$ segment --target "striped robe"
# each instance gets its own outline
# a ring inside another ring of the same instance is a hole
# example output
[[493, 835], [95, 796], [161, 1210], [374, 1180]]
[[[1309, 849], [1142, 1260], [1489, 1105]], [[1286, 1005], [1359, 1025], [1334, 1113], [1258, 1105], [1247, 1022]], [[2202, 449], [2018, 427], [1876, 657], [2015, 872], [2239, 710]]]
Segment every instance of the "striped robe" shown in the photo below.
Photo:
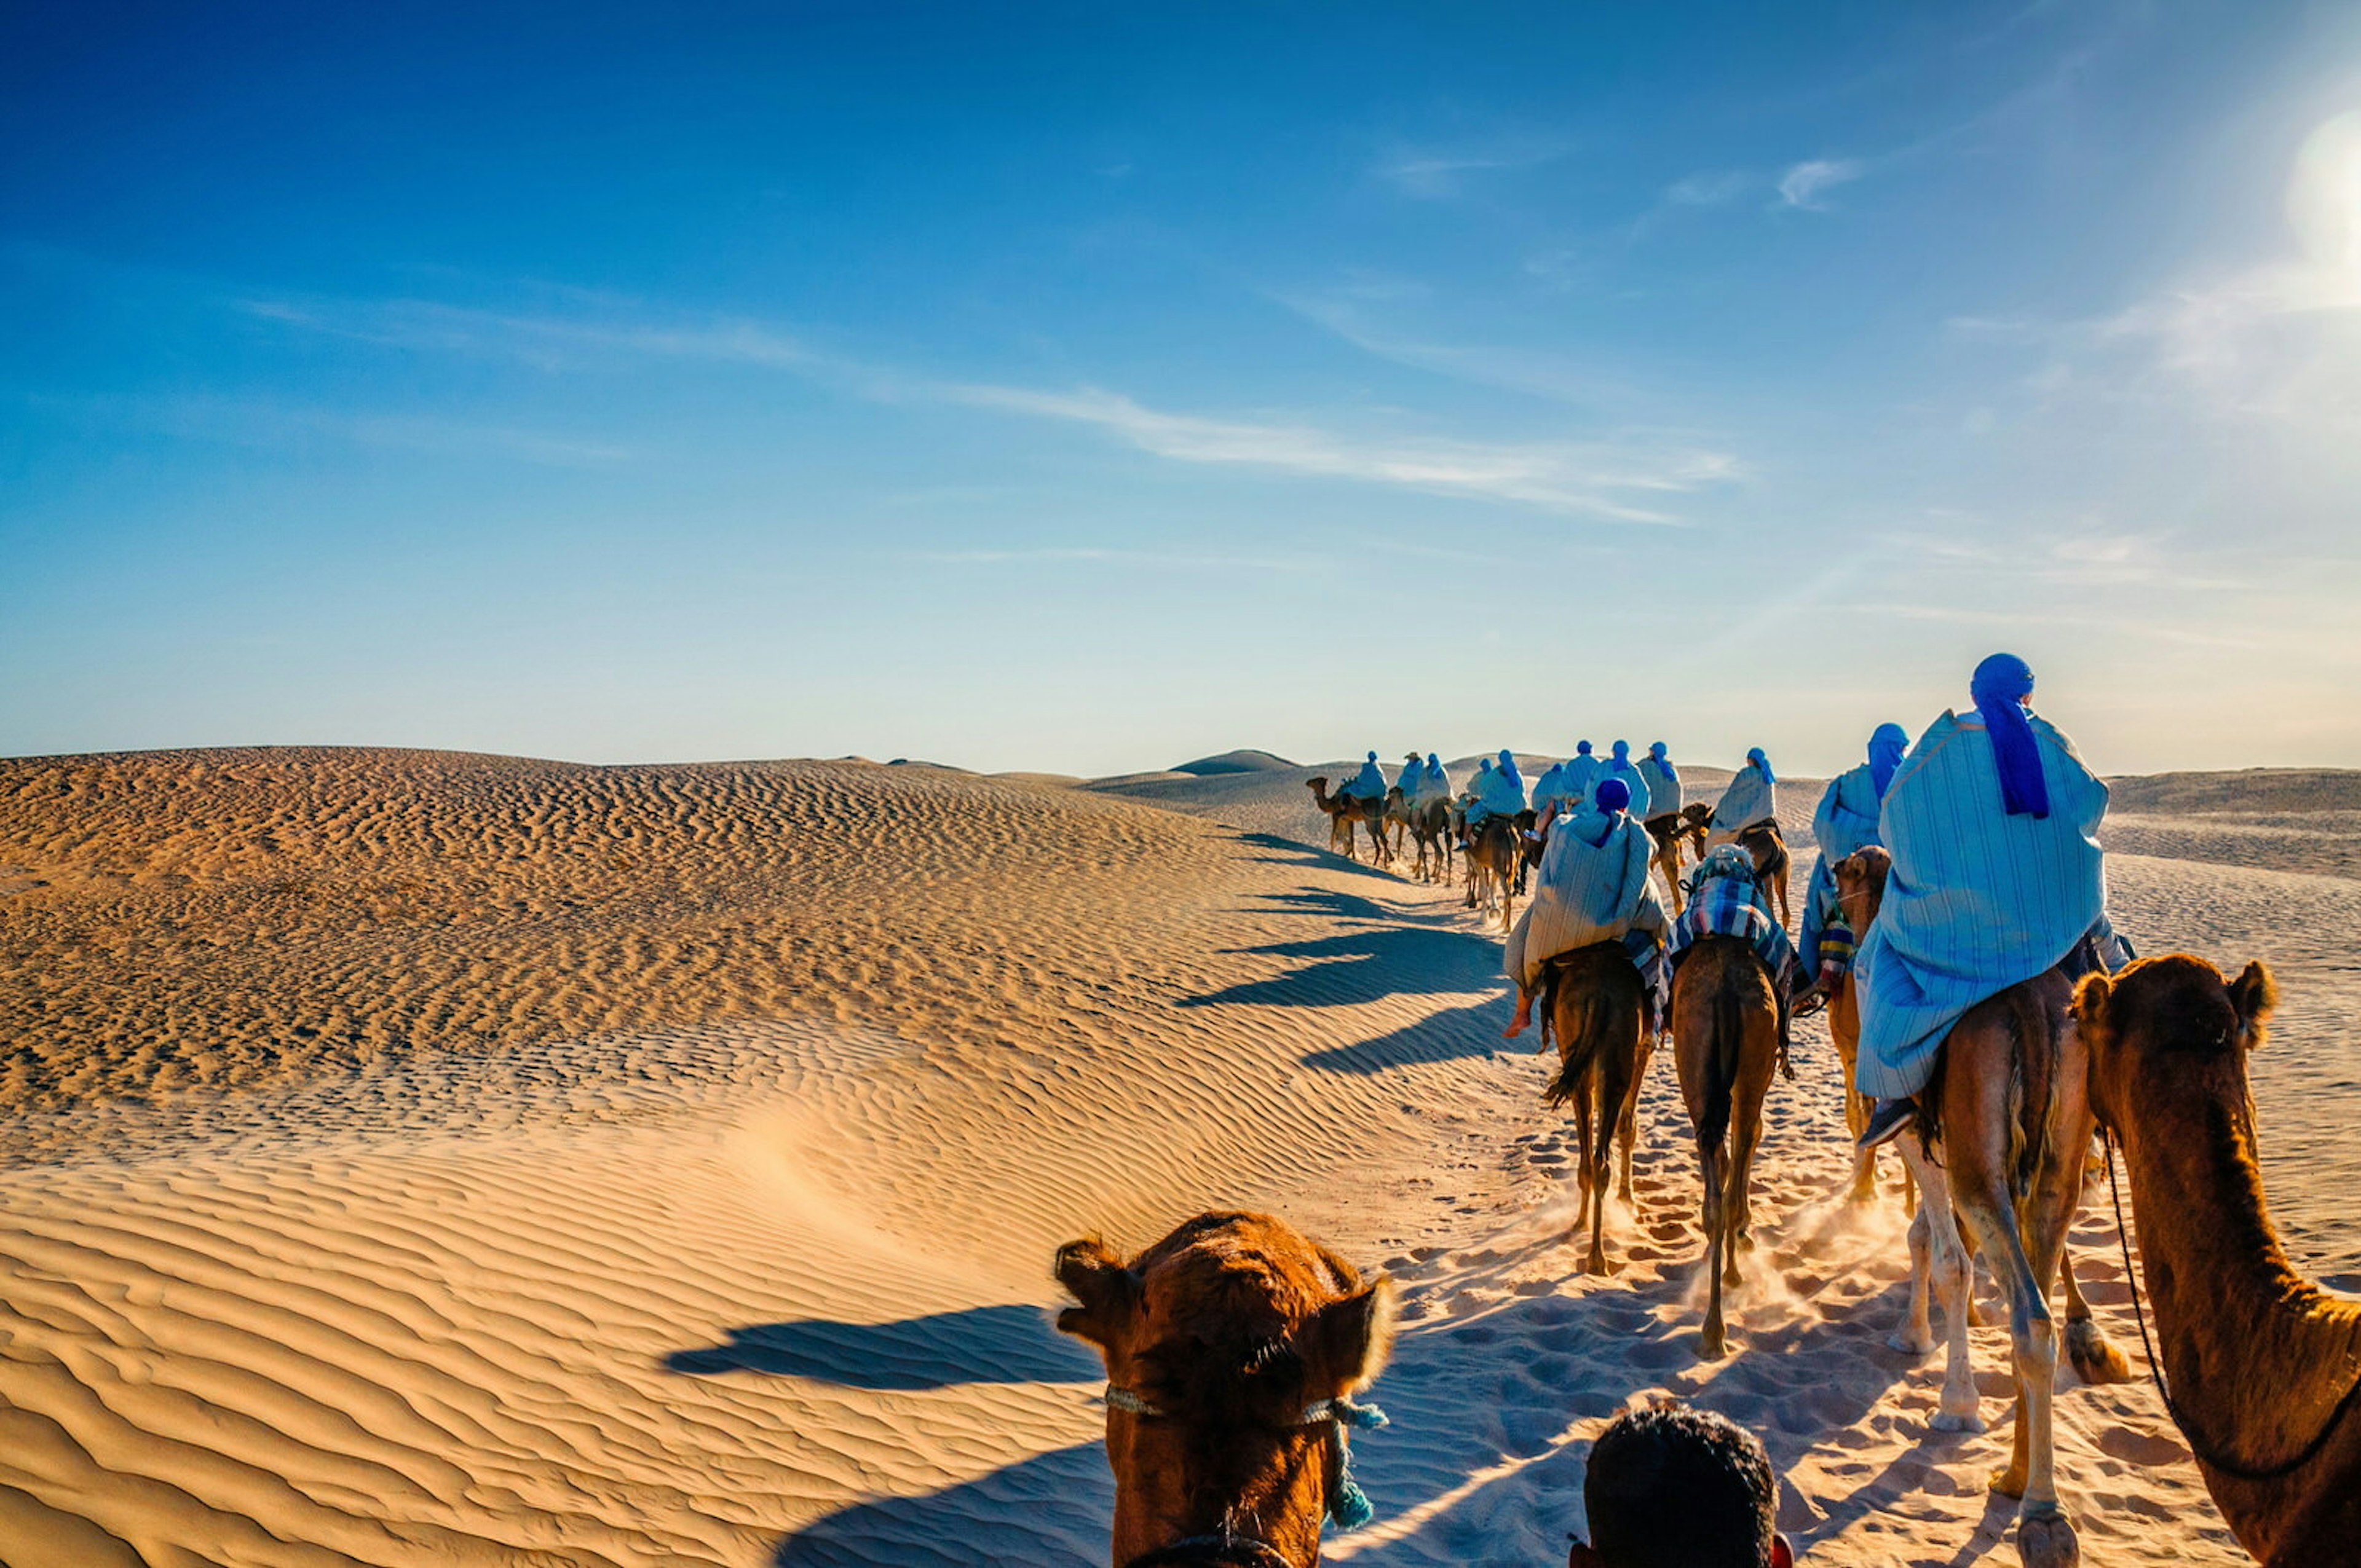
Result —
[[1774, 786], [1761, 766], [1750, 762], [1734, 775], [1716, 807], [1708, 826], [1711, 839], [1729, 842], [1743, 828], [1775, 815]]
[[1642, 818], [1680, 812], [1684, 804], [1684, 792], [1675, 771], [1651, 756], [1643, 756], [1637, 764], [1640, 774], [1648, 785], [1648, 798]]
[[1593, 807], [1596, 785], [1602, 775], [1604, 761], [1594, 755], [1578, 754], [1565, 763], [1562, 783], [1571, 797], [1586, 809]]
[[[1620, 779], [1631, 791], [1631, 799], [1627, 809], [1637, 819], [1642, 822], [1653, 813], [1653, 795], [1646, 776], [1627, 760], [1620, 762], [1610, 757], [1602, 766], [1598, 778], [1601, 783], [1609, 778]], [[1592, 792], [1595, 798], [1596, 787], [1594, 784]]]
[[1642, 824], [1620, 811], [1609, 819], [1596, 814], [1560, 821], [1553, 827], [1535, 878], [1533, 896], [1510, 934], [1504, 955], [1504, 971], [1521, 987], [1530, 987], [1543, 964], [1558, 954], [1620, 937], [1632, 930], [1661, 931], [1665, 923], [1664, 904], [1653, 876], [1653, 843]]
[[1879, 842], [1880, 805], [1872, 767], [1864, 762], [1829, 782], [1816, 813], [1812, 828], [1819, 850], [1806, 893], [1800, 949], [1807, 974], [1817, 974], [1821, 967], [1820, 938], [1835, 910], [1836, 887], [1830, 867], [1861, 848]]
[[1922, 736], [1894, 777], [1883, 802], [1879, 835], [1894, 860], [1879, 915], [1862, 941], [1854, 971], [1861, 1022], [1856, 1086], [1882, 1098], [1914, 1094], [1926, 1085], [1938, 1047], [1961, 1015], [1979, 1002], [2057, 965], [2104, 916], [2104, 876], [2097, 834], [2109, 792], [2083, 765], [2064, 735], [2036, 716], [2031, 721], [2052, 806], [2048, 818], [2004, 813], [1991, 740], [1979, 718], [1947, 713]]

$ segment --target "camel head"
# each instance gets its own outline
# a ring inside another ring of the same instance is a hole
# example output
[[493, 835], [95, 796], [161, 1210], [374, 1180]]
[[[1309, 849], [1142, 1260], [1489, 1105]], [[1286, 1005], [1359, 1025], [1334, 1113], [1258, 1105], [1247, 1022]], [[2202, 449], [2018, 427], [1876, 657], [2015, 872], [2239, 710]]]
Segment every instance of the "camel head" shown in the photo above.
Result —
[[1892, 864], [1891, 853], [1880, 846], [1868, 845], [1834, 863], [1830, 868], [1841, 909], [1853, 926], [1856, 941], [1864, 938], [1881, 906]]
[[1306, 780], [1306, 786], [1313, 795], [1320, 808], [1333, 816], [1344, 809], [1346, 804], [1341, 797], [1331, 797], [1328, 792], [1329, 780], [1323, 774]]
[[1312, 1568], [1324, 1516], [1360, 1500], [1346, 1471], [1342, 1420], [1371, 1425], [1368, 1409], [1351, 1401], [1380, 1371], [1390, 1345], [1394, 1288], [1383, 1276], [1368, 1280], [1343, 1259], [1267, 1214], [1223, 1212], [1198, 1215], [1126, 1264], [1095, 1237], [1060, 1247], [1054, 1273], [1078, 1303], [1060, 1313], [1058, 1328], [1097, 1347], [1108, 1373], [1107, 1452], [1117, 1482], [1113, 1558], [1118, 1564], [1183, 1543], [1245, 1542], [1268, 1548], [1274, 1567]]
[[2205, 960], [2183, 953], [2136, 961], [2113, 976], [2098, 972], [2084, 978], [2075, 992], [2072, 1014], [2090, 1056], [2090, 1101], [2102, 1124], [2120, 1136], [2125, 1130], [2124, 1117], [2136, 1114], [2141, 1089], [2199, 1082], [2209, 1095], [2243, 1110], [2248, 1104], [2245, 1055], [2266, 1039], [2268, 1018], [2278, 1003], [2276, 982], [2265, 964], [2253, 960], [2232, 981]]

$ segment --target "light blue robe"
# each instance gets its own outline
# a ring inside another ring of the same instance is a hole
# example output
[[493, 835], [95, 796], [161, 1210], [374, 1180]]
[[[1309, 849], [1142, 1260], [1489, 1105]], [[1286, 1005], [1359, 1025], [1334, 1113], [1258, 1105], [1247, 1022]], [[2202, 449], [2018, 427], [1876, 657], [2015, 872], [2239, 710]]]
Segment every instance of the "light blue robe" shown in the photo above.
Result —
[[[1627, 760], [1620, 761], [1610, 758], [1602, 765], [1598, 783], [1609, 778], [1620, 779], [1631, 791], [1631, 800], [1627, 809], [1637, 819], [1642, 822], [1653, 812], [1653, 795], [1647, 779], [1639, 768]], [[1591, 792], [1591, 806], [1595, 812], [1595, 784]]]
[[1708, 827], [1714, 834], [1734, 835], [1743, 828], [1775, 815], [1775, 795], [1773, 784], [1760, 764], [1750, 762], [1734, 775], [1717, 806]]
[[1514, 817], [1528, 807], [1521, 784], [1502, 769], [1494, 767], [1479, 775], [1476, 784], [1477, 805], [1469, 813], [1471, 822], [1494, 815]]
[[1864, 762], [1840, 774], [1828, 784], [1815, 815], [1813, 830], [1818, 851], [1805, 898], [1801, 939], [1798, 944], [1807, 973], [1817, 973], [1819, 966], [1819, 941], [1834, 905], [1836, 891], [1831, 867], [1866, 845], [1878, 844], [1880, 803], [1871, 765]]
[[1883, 801], [1879, 832], [1894, 861], [1880, 914], [1862, 941], [1854, 971], [1861, 1025], [1856, 1086], [1881, 1098], [1916, 1094], [1927, 1082], [1937, 1049], [1961, 1015], [1979, 1003], [2057, 964], [2103, 918], [2104, 868], [2096, 833], [2104, 815], [2109, 792], [2082, 763], [2065, 737], [2038, 717], [2030, 718], [2052, 807], [2047, 819], [2004, 812], [1991, 740], [1979, 719], [1947, 713], [1927, 730], [1897, 771]]
[[1451, 799], [1455, 792], [1454, 784], [1447, 771], [1437, 762], [1430, 764], [1423, 771], [1421, 781], [1421, 800]]
[[1354, 779], [1346, 784], [1341, 793], [1350, 797], [1383, 799], [1389, 786], [1378, 765], [1373, 759], [1365, 762]]
[[[1644, 812], [1639, 812], [1642, 818], [1679, 812], [1684, 803], [1684, 792], [1675, 770], [1669, 769], [1651, 755], [1642, 757], [1636, 766], [1648, 786], [1648, 796]], [[1639, 809], [1635, 794], [1635, 810]]]
[[1521, 985], [1530, 985], [1539, 966], [1555, 955], [1640, 930], [1661, 934], [1667, 924], [1662, 900], [1652, 876], [1653, 844], [1642, 824], [1620, 811], [1609, 819], [1596, 815], [1554, 825], [1535, 876], [1533, 897], [1515, 927], [1504, 951], [1505, 971]]
[[1545, 812], [1552, 803], [1571, 797], [1564, 785], [1565, 763], [1554, 763], [1539, 777], [1532, 791], [1532, 807], [1537, 812]]
[[1587, 807], [1592, 804], [1596, 785], [1602, 773], [1603, 761], [1594, 755], [1578, 754], [1564, 762], [1563, 783], [1570, 796]]

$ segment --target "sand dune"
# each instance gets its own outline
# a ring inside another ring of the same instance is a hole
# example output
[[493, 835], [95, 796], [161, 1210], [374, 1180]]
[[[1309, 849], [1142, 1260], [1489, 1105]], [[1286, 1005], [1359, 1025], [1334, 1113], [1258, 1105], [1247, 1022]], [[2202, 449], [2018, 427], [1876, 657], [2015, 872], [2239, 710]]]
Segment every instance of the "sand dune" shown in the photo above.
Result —
[[[0, 1560], [10, 1563], [946, 1563], [1104, 1562], [1109, 1502], [1092, 1357], [1046, 1329], [1049, 1248], [1088, 1229], [1134, 1245], [1202, 1206], [1269, 1205], [1409, 1284], [1409, 1330], [1378, 1394], [1397, 1420], [1359, 1451], [1379, 1520], [1330, 1552], [1369, 1564], [1559, 1563], [1589, 1437], [1635, 1391], [1675, 1389], [1754, 1425], [1786, 1475], [1785, 1519], [1814, 1562], [1957, 1563], [2008, 1553], [1980, 1485], [2008, 1438], [1927, 1432], [1938, 1367], [1883, 1348], [1900, 1306], [1899, 1207], [1860, 1217], [1829, 1204], [1840, 1167], [1834, 1067], [1818, 1034], [1773, 1097], [1752, 1280], [1737, 1299], [1731, 1361], [1694, 1361], [1697, 1179], [1667, 1063], [1647, 1087], [1639, 1214], [1618, 1216], [1616, 1277], [1570, 1274], [1568, 1151], [1536, 1057], [1503, 1048], [1497, 944], [1443, 893], [1306, 849], [1325, 833], [1293, 768], [1259, 767], [1084, 785], [847, 761], [624, 769], [412, 751], [243, 751], [0, 762]], [[2289, 1005], [2256, 1074], [2274, 1210], [2308, 1267], [2361, 1280], [2361, 1237], [2334, 1197], [2361, 1177], [2350, 942], [2361, 882], [2332, 871], [2357, 836], [2334, 776], [2310, 800], [2269, 803], [2331, 850], [2297, 870], [2244, 853], [2223, 797], [2184, 779], [2125, 812], [2182, 841], [2116, 845], [2117, 918], [2145, 945], [2279, 963]], [[2060, 1472], [2095, 1562], [2238, 1562], [2151, 1389], [2140, 1384], [2060, 1398]], [[2086, 1215], [2077, 1247], [2108, 1326], [2134, 1349], [2110, 1227]], [[2002, 1388], [1997, 1331], [1977, 1331], [1986, 1393]]]

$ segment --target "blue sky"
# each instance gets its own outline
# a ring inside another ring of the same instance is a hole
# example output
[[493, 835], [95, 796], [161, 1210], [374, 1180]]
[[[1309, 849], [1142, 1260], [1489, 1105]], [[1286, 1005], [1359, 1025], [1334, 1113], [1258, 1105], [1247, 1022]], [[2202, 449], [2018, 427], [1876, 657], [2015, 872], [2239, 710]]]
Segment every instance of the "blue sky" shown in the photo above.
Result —
[[0, 751], [16, 753], [232, 743], [414, 744], [611, 761], [847, 753], [1104, 773], [1247, 744], [1303, 757], [1665, 738], [1678, 758], [1730, 764], [1755, 742], [1798, 773], [1844, 764], [1879, 719], [1923, 725], [1996, 646], [2032, 661], [2044, 709], [2105, 770], [2361, 762], [2361, 14], [2349, 5], [2093, 3], [1982, 5], [581, 6], [566, 23], [501, 7], [16, 6], [0, 18]]

